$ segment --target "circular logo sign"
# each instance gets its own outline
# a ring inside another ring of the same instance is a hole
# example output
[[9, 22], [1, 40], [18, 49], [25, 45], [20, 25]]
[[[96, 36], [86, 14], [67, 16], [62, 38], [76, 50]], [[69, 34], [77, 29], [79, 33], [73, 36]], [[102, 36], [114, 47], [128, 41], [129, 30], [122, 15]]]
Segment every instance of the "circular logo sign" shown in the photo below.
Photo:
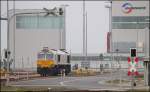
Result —
[[132, 8], [132, 4], [128, 3], [126, 3], [122, 5], [122, 11], [126, 14], [127, 14], [131, 13], [133, 9]]

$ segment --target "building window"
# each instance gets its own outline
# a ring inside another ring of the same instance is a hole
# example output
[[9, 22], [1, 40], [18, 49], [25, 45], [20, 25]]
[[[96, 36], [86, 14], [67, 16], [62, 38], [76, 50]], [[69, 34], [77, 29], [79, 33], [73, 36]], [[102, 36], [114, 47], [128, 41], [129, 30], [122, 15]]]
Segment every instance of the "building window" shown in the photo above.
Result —
[[53, 54], [48, 53], [47, 55], [46, 53], [46, 59], [51, 60], [53, 59]]
[[64, 16], [45, 16], [47, 17], [41, 16], [16, 16], [16, 28], [19, 29], [62, 29], [64, 26]]
[[113, 23], [112, 26], [113, 29], [143, 29], [149, 26], [149, 24], [147, 23]]
[[114, 16], [116, 17], [112, 17], [112, 29], [143, 29], [147, 27], [149, 27], [149, 17], [147, 16], [139, 16], [141, 17], [135, 16], [126, 17]]

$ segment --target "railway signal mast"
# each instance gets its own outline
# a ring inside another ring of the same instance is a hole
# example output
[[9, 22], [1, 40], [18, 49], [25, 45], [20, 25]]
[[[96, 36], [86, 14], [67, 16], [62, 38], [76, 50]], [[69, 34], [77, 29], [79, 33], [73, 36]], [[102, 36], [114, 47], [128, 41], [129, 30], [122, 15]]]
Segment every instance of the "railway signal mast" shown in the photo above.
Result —
[[128, 62], [130, 66], [128, 70], [128, 76], [133, 75], [138, 75], [138, 70], [137, 72], [136, 66], [138, 62], [138, 58], [136, 57], [132, 58], [128, 57]]
[[133, 92], [133, 87], [136, 86], [135, 79], [134, 78], [137, 74], [138, 76], [138, 72], [136, 68], [138, 62], [138, 58], [136, 56], [136, 48], [131, 48], [130, 51], [130, 57], [128, 57], [129, 68], [128, 71], [128, 76], [132, 75], [131, 76], [132, 80], [131, 78], [131, 84], [132, 90]]

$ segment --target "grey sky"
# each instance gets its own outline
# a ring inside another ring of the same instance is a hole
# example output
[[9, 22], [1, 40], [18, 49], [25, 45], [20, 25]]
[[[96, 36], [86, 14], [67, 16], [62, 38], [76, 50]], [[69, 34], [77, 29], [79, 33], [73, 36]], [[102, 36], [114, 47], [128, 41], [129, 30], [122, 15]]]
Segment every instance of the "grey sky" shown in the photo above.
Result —
[[[17, 1], [16, 4], [16, 9], [42, 9], [43, 7], [50, 8], [48, 9], [55, 7], [55, 6], [59, 6], [63, 4], [66, 4], [70, 6], [66, 8], [66, 28], [67, 38], [66, 36], [67, 42], [67, 50], [70, 51], [70, 48], [72, 53], [81, 53], [82, 51], [82, 45], [83, 19], [83, 12], [82, 7], [83, 2], [81, 1], [55, 1], [57, 2], [51, 1], [37, 1], [33, 2], [33, 1], [28, 2], [24, 1]], [[106, 51], [107, 46], [106, 43], [107, 39], [106, 38], [107, 33], [109, 30], [109, 12], [107, 8], [105, 8], [105, 4], [107, 4], [103, 1], [87, 1], [86, 4], [86, 8], [88, 19], [88, 30], [87, 28], [88, 34], [88, 53], [105, 53]], [[7, 35], [6, 23], [4, 20], [2, 23], [2, 45], [2, 49], [7, 47], [7, 40], [6, 33]], [[6, 2], [3, 1], [2, 4], [2, 16], [4, 16], [5, 17], [7, 12], [6, 11]], [[12, 3], [14, 2], [10, 2], [10, 8], [11, 10], [13, 5]]]

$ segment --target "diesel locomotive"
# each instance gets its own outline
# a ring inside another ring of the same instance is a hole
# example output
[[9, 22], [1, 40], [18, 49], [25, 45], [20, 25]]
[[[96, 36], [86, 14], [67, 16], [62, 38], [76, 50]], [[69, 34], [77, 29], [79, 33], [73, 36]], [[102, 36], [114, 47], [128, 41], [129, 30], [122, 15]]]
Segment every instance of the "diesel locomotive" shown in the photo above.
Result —
[[42, 76], [56, 75], [61, 74], [62, 70], [66, 72], [65, 73], [66, 75], [71, 72], [70, 56], [65, 50], [61, 50], [49, 49], [48, 47], [44, 47], [43, 50], [40, 51], [37, 55], [37, 73], [41, 75]]

